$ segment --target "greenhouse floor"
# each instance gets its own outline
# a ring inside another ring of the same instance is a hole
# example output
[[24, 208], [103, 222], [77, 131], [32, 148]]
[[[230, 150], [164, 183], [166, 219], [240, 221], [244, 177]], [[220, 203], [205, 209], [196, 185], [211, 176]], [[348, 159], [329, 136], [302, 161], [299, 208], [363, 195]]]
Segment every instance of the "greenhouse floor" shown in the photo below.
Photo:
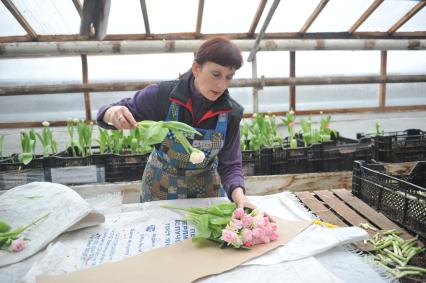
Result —
[[[426, 131], [426, 111], [414, 111], [410, 112], [373, 113], [347, 114], [332, 114], [331, 127], [339, 132], [341, 136], [355, 139], [357, 133], [367, 133], [375, 131], [375, 121], [380, 121], [383, 130], [387, 132], [390, 131], [402, 131], [408, 129], [421, 129]], [[0, 129], [0, 135], [5, 135], [5, 139], [3, 149], [3, 155], [9, 155], [13, 153], [19, 153], [21, 149], [19, 138], [19, 133], [21, 129]], [[58, 127], [53, 128], [54, 136], [58, 143], [58, 149], [63, 151], [69, 142], [69, 136], [66, 127]], [[314, 115], [312, 118], [314, 122], [318, 122], [320, 119], [319, 115]], [[287, 130], [283, 127], [279, 129], [285, 137], [287, 134]], [[301, 116], [296, 119], [296, 129], [299, 128], [297, 124]], [[41, 148], [38, 143], [37, 152], [41, 152]], [[95, 130], [94, 133], [96, 139], [99, 131]]]

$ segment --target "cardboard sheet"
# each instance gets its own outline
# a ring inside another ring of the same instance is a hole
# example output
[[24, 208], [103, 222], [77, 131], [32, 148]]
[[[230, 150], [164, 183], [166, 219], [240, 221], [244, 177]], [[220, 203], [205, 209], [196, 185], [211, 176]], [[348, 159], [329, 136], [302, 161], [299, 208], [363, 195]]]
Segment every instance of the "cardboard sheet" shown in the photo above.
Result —
[[218, 274], [234, 268], [251, 259], [259, 256], [279, 246], [284, 245], [309, 226], [311, 222], [305, 221], [288, 221], [275, 218], [279, 228], [279, 237], [277, 241], [262, 245], [258, 245], [250, 250], [220, 249], [215, 243], [207, 241], [201, 245], [196, 245], [189, 239], [164, 248], [159, 248], [131, 257], [129, 257], [119, 262], [103, 264], [95, 267], [58, 276], [41, 276], [37, 277], [37, 282], [42, 283], [48, 283], [53, 282], [57, 283], [74, 282], [84, 283], [89, 282], [101, 282], [105, 283], [112, 282], [190, 282], [209, 275]]

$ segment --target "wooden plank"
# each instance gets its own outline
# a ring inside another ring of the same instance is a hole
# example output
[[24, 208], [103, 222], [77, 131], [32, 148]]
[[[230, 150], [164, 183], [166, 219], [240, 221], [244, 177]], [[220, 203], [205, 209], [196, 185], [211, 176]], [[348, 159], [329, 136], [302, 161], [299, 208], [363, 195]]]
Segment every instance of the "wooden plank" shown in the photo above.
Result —
[[299, 32], [301, 33], [305, 33], [309, 28], [321, 12], [325, 7], [329, 1], [330, 0], [321, 0], [318, 4], [317, 6], [306, 22], [305, 22], [303, 26]]
[[[390, 36], [387, 32], [355, 32], [351, 34], [348, 32], [325, 32], [305, 33], [301, 34], [297, 32], [273, 32], [265, 33], [264, 39], [304, 39], [317, 39], [321, 40], [328, 39], [353, 39], [357, 40], [362, 39], [407, 39], [416, 40], [423, 39], [426, 35], [426, 31], [409, 31], [405, 32], [396, 32]], [[199, 38], [204, 39], [216, 36], [225, 36], [231, 40], [240, 39], [252, 39], [253, 35], [246, 32], [242, 33], [217, 33], [201, 34], [198, 38], [194, 32], [181, 32], [177, 33], [157, 33], [148, 35], [144, 33], [136, 34], [110, 34], [105, 37], [104, 41], [113, 40], [113, 41], [144, 40], [187, 40]], [[40, 42], [57, 41], [61, 42], [68, 41], [76, 41], [87, 40], [88, 36], [82, 36], [78, 34], [57, 34], [53, 35], [37, 35], [37, 41]], [[32, 38], [28, 35], [17, 35], [13, 36], [0, 36], [0, 42], [31, 42]]]
[[20, 11], [14, 4], [11, 0], [2, 0], [2, 1], [4, 5], [27, 33], [31, 38], [31, 40], [33, 40], [37, 39], [37, 34], [35, 31], [28, 22]]
[[[354, 226], [359, 226], [360, 223], [367, 223], [372, 226], [374, 226], [373, 224], [363, 217], [359, 215], [353, 210], [349, 207], [343, 202], [335, 196], [334, 196], [332, 192], [327, 190], [321, 191], [315, 191], [315, 194], [319, 197], [338, 214], [342, 217], [348, 222]], [[373, 250], [375, 248], [370, 243], [366, 244], [359, 242], [354, 245], [359, 249], [369, 251]], [[376, 232], [370, 229], [366, 231], [371, 239]]]
[[308, 173], [298, 174], [277, 175], [265, 176], [249, 176], [245, 177], [245, 184], [247, 195], [264, 195], [282, 192], [283, 191], [290, 191], [295, 192], [302, 191], [306, 191], [310, 188], [317, 190], [328, 189], [351, 188], [352, 182], [352, 171], [342, 171], [340, 172]]
[[334, 196], [332, 192], [327, 190], [322, 190], [324, 191], [314, 191], [315, 194], [330, 207], [346, 220], [348, 222], [354, 226], [357, 226], [362, 223], [368, 223], [372, 225], [368, 220], [354, 212], [352, 209], [339, 199], [335, 196]]
[[[323, 111], [323, 114], [329, 113], [333, 114], [342, 113], [354, 113], [377, 112], [389, 112], [412, 111], [421, 111], [426, 110], [426, 105], [411, 105], [409, 106], [386, 106], [385, 108], [375, 107], [351, 108], [320, 109], [304, 110], [297, 110], [295, 114], [300, 115], [319, 114]], [[277, 112], [270, 112], [269, 115], [285, 116], [288, 111], [279, 111]], [[252, 113], [244, 113], [243, 116], [244, 118], [248, 118], [252, 117]]]
[[388, 30], [388, 34], [390, 34], [390, 35], [394, 33], [409, 20], [415, 15], [426, 5], [426, 1], [419, 1], [416, 5], [399, 20]]
[[[304, 192], [299, 192], [295, 194], [308, 206], [309, 210], [310, 209], [318, 215], [323, 221], [343, 227], [348, 226], [344, 222], [337, 217], [334, 213], [325, 206], [318, 200], [316, 199], [312, 193]], [[370, 244], [365, 244], [362, 242], [353, 243], [355, 247], [361, 250], [370, 251], [375, 248]], [[372, 237], [374, 233], [370, 231], [368, 236]]]
[[[240, 87], [257, 87], [262, 88], [266, 86], [285, 86], [308, 85], [343, 84], [397, 83], [403, 83], [426, 82], [426, 75], [395, 75], [384, 78], [377, 76], [337, 77], [323, 77], [319, 78], [313, 77], [268, 78], [258, 78], [236, 79], [231, 82], [229, 88]], [[26, 95], [30, 94], [34, 95], [64, 93], [78, 93], [86, 91], [99, 92], [128, 91], [136, 91], [154, 83], [159, 83], [159, 81], [140, 81], [108, 81], [86, 84], [78, 84], [74, 83], [64, 84], [14, 84], [0, 85], [0, 96], [22, 95]], [[389, 106], [383, 109], [379, 107], [354, 108], [355, 110], [363, 109], [384, 111], [387, 109], [392, 109], [396, 110], [400, 109], [417, 107], [417, 109], [425, 108], [425, 105], [414, 105], [410, 106]], [[352, 108], [338, 108], [336, 111], [343, 109], [344, 112], [350, 111]], [[290, 52], [290, 57], [293, 62], [295, 59], [294, 52]], [[295, 65], [294, 61], [291, 65]], [[295, 101], [295, 98], [290, 99]]]
[[252, 38], [257, 27], [259, 21], [262, 15], [267, 2], [267, 0], [261, 0], [258, 7], [255, 15], [252, 22], [248, 32], [247, 35]]
[[367, 218], [370, 221], [377, 227], [382, 230], [397, 229], [404, 233], [400, 236], [405, 239], [409, 239], [413, 237], [405, 230], [390, 220], [385, 216], [381, 213], [378, 212], [368, 205], [356, 197], [354, 197], [350, 191], [345, 189], [336, 189], [331, 191], [335, 193], [335, 194], [348, 204], [355, 210], [360, 214]]
[[352, 26], [348, 31], [350, 34], [354, 33], [359, 26], [377, 9], [384, 0], [375, 0], [370, 6], [361, 16]]
[[322, 221], [342, 227], [348, 226], [327, 208], [317, 199], [316, 199], [312, 193], [304, 191], [301, 192], [297, 192], [295, 193], [298, 198], [315, 214], [320, 217]]
[[97, 184], [92, 184], [73, 186], [69, 186], [74, 190], [81, 196], [84, 198], [96, 197], [96, 196], [104, 194], [119, 193], [122, 195], [122, 204], [135, 203], [139, 203], [141, 194], [141, 181], [136, 181], [134, 182], [113, 183]]

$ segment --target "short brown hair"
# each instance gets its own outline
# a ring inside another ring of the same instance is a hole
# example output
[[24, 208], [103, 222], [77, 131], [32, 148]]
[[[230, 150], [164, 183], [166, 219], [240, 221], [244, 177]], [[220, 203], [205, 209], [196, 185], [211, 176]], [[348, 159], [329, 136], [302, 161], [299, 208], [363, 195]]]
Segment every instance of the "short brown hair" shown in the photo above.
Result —
[[213, 37], [204, 42], [199, 48], [195, 55], [195, 60], [198, 64], [202, 65], [206, 62], [211, 62], [227, 67], [234, 67], [237, 71], [242, 65], [243, 61], [240, 49], [226, 37]]

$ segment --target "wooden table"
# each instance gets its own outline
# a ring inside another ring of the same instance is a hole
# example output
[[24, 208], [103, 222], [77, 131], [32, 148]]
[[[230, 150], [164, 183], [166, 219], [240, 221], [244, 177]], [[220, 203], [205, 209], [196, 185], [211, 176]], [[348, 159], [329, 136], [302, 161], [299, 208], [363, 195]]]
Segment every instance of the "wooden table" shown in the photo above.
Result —
[[[350, 190], [344, 189], [334, 189], [330, 190], [321, 190], [309, 192], [310, 191], [295, 192], [295, 195], [299, 198], [301, 202], [323, 221], [340, 227], [351, 226], [358, 226], [362, 223], [366, 223], [380, 230], [397, 229], [403, 233], [400, 236], [404, 239], [411, 239], [413, 236], [404, 229], [393, 222], [386, 217], [382, 213], [378, 212], [358, 198], [353, 196]], [[362, 243], [357, 243], [356, 246], [365, 251], [373, 250], [373, 246], [370, 244], [366, 245]], [[368, 232], [371, 237], [378, 232], [368, 229]]]

